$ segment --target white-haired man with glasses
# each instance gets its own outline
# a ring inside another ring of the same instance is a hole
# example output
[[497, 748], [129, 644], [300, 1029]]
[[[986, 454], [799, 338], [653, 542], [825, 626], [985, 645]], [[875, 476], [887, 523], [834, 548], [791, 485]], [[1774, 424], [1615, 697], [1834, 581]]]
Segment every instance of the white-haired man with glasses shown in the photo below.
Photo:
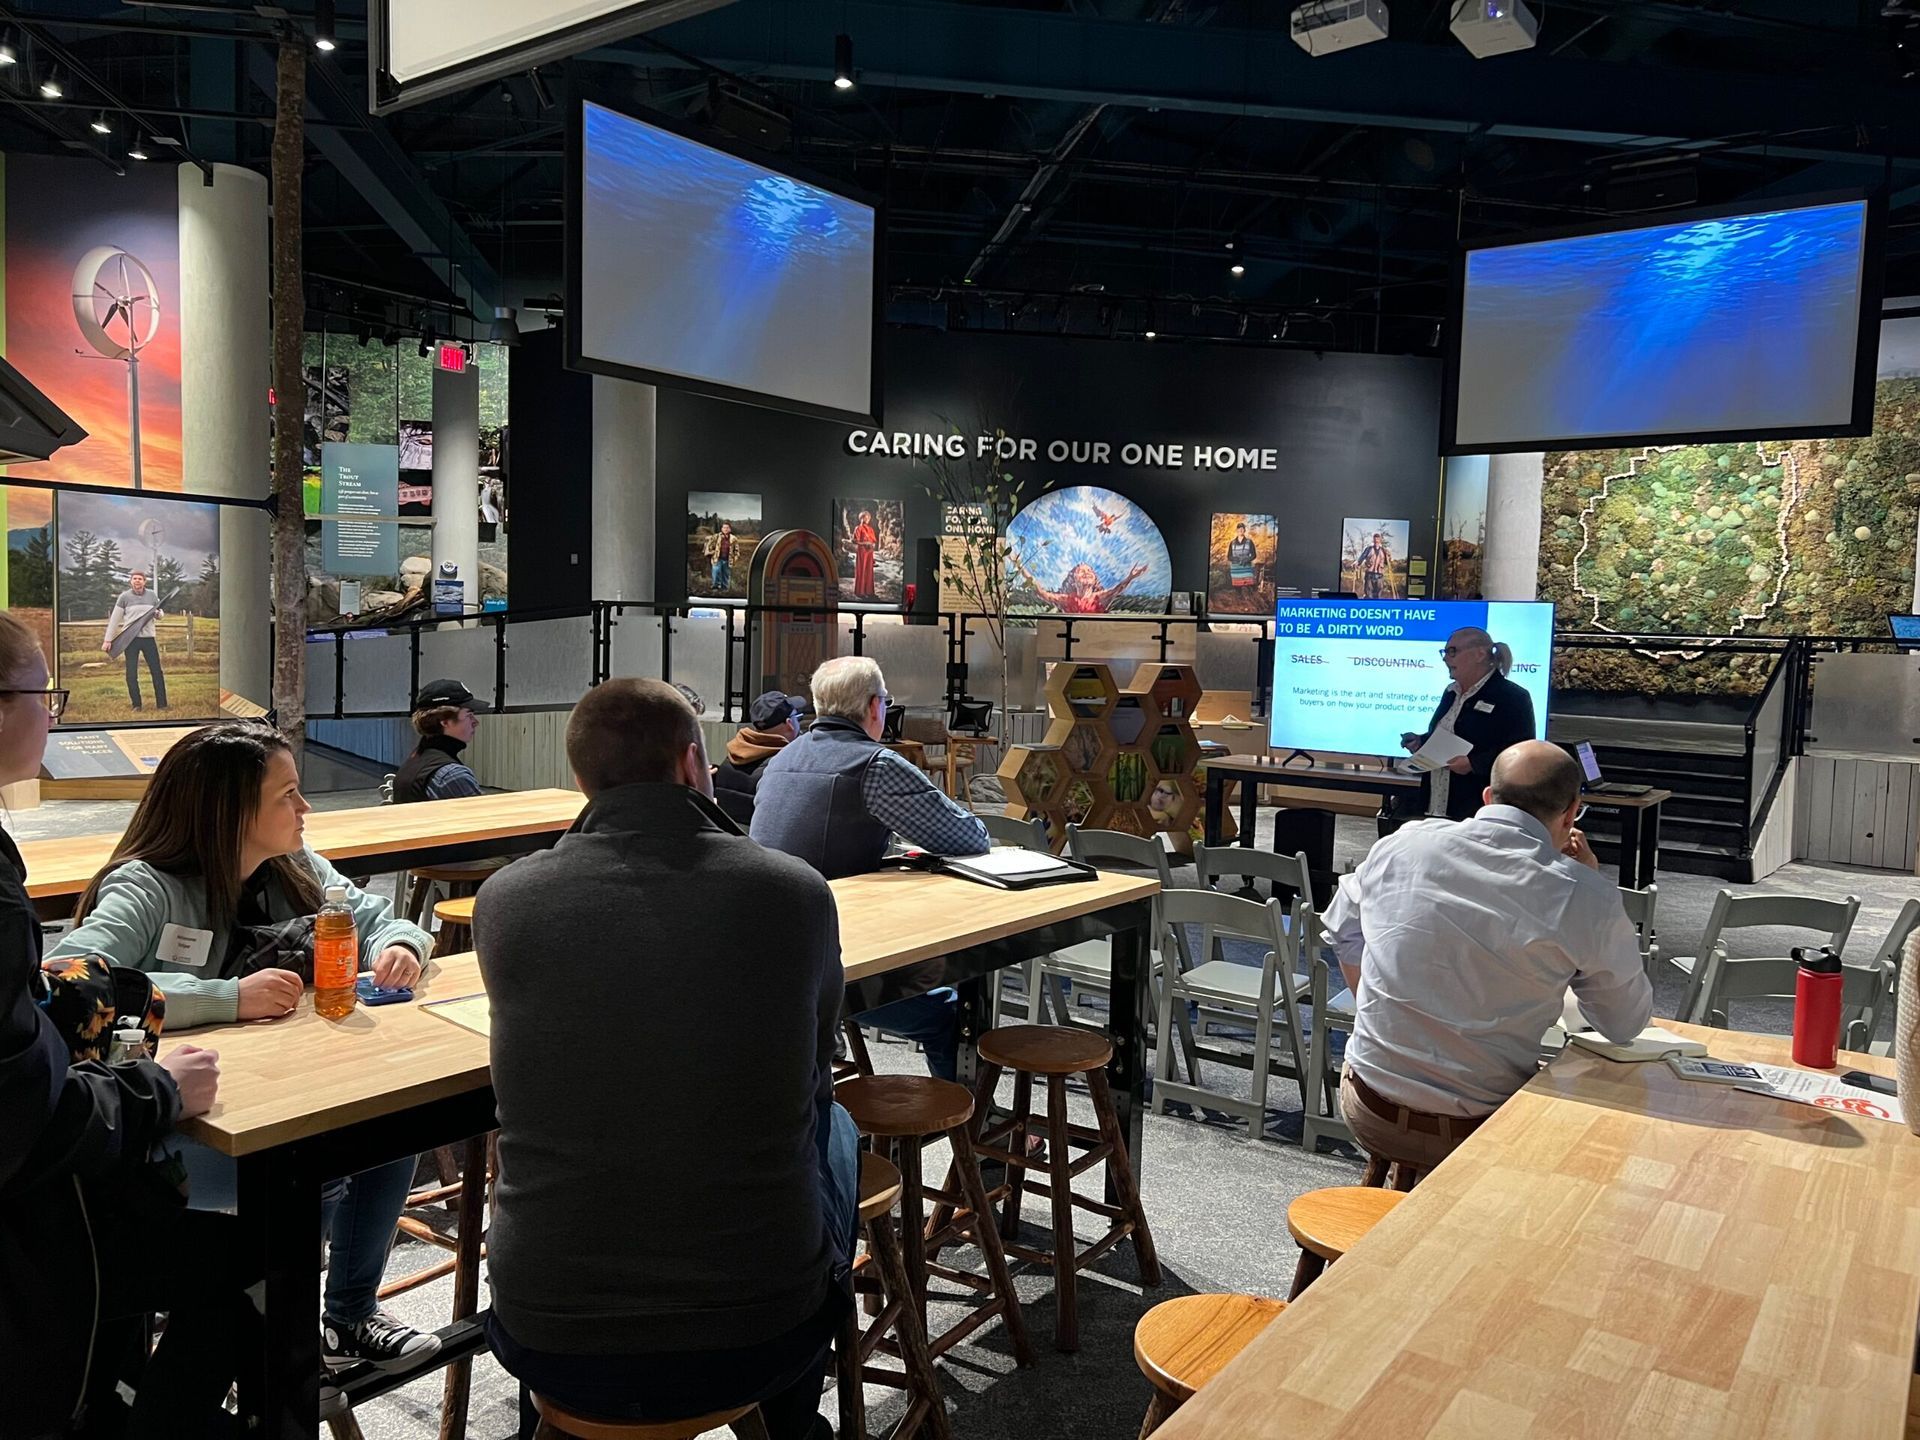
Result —
[[[764, 763], [757, 785], [750, 835], [759, 843], [805, 860], [829, 879], [872, 871], [879, 866], [893, 836], [940, 856], [983, 854], [991, 845], [983, 821], [935, 787], [920, 769], [880, 743], [890, 699], [880, 667], [870, 657], [846, 656], [827, 661], [814, 672], [810, 685], [816, 717], [812, 727]], [[944, 987], [867, 1012], [858, 1018], [924, 1044], [928, 1070], [940, 1079], [955, 1079], [958, 1053], [956, 991]]]

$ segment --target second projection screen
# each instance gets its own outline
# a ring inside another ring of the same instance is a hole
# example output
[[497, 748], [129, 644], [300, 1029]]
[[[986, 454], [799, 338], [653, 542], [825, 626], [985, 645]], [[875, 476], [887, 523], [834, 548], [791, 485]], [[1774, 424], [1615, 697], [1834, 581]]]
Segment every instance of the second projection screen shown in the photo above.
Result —
[[852, 418], [872, 416], [876, 221], [872, 207], [592, 102], [582, 102], [576, 323], [580, 361], [587, 369], [634, 372], [670, 385], [677, 379], [736, 398]]

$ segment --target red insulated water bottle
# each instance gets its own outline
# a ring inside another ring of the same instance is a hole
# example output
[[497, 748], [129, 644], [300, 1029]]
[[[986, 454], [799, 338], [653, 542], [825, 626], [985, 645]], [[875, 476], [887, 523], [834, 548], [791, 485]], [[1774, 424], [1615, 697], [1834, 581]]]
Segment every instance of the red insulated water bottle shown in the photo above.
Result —
[[1796, 947], [1791, 953], [1798, 964], [1791, 1052], [1796, 1065], [1825, 1070], [1836, 1066], [1844, 980], [1840, 958], [1830, 947], [1822, 946], [1817, 951]]

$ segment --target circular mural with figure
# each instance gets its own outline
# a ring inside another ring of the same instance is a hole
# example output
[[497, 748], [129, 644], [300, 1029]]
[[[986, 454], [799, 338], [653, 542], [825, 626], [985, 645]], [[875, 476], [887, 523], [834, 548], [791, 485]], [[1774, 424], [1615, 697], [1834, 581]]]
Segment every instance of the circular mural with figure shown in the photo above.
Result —
[[1123, 496], [1100, 487], [1081, 486], [1047, 492], [1016, 514], [1008, 529], [1008, 599], [1011, 612], [1056, 614], [1165, 613], [1172, 584], [1171, 557], [1161, 533], [1144, 511]]

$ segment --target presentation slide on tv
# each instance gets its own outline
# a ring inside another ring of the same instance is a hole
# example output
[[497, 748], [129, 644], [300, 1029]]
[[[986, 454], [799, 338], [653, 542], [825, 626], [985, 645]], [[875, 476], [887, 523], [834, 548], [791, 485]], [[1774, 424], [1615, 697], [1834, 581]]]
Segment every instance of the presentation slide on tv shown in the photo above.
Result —
[[1538, 733], [1545, 734], [1554, 611], [1548, 602], [1410, 601], [1281, 599], [1277, 605], [1270, 729], [1271, 742], [1276, 748], [1402, 756], [1402, 733], [1425, 733], [1450, 677], [1441, 651], [1454, 631], [1477, 627], [1511, 648], [1515, 660], [1508, 677], [1531, 694]]

